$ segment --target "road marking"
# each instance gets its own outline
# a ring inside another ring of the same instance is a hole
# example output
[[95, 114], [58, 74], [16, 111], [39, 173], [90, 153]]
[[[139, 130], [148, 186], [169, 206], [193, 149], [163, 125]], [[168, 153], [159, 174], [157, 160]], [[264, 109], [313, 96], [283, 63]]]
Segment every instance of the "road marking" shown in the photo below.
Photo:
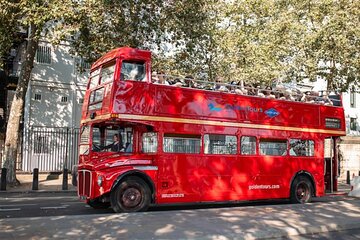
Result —
[[64, 209], [68, 207], [68, 205], [64, 205], [62, 206], [48, 207], [40, 207], [41, 210], [58, 209]]
[[[28, 200], [32, 201], [39, 200], [45, 200], [50, 199], [48, 200], [65, 199], [69, 199], [78, 200], [78, 197], [76, 196], [49, 196], [45, 197], [41, 196], [42, 197], [33, 196], [35, 197], [21, 197], [22, 202], [23, 201]], [[20, 199], [18, 198], [10, 197], [6, 197], [6, 201], [17, 201]]]
[[19, 211], [22, 209], [20, 208], [11, 208], [9, 209], [0, 209], [0, 212], [11, 211]]
[[37, 204], [11, 204], [7, 205], [0, 205], [0, 208], [9, 207], [17, 207], [30, 206], [39, 205]]
[[71, 204], [77, 204], [82, 203], [82, 204], [84, 203], [80, 201], [66, 202], [65, 201], [62, 203]]

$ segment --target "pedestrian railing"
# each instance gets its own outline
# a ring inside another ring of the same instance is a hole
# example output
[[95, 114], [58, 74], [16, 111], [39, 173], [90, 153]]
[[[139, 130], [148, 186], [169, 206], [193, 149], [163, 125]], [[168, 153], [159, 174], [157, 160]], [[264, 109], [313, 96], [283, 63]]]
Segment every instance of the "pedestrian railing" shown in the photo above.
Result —
[[78, 158], [78, 146], [79, 128], [68, 128], [46, 127], [37, 127], [33, 126], [24, 130], [22, 142], [22, 156], [21, 161], [18, 165], [19, 170], [30, 172], [35, 168], [39, 169], [39, 172], [61, 172], [65, 169], [71, 169], [73, 165], [77, 164]]

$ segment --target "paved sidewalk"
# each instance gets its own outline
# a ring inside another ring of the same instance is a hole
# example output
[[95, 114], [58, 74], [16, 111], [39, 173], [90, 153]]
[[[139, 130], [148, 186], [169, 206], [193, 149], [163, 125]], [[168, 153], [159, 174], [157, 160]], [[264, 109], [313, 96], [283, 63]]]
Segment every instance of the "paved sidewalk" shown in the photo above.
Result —
[[0, 219], [0, 225], [1, 239], [122, 239], [217, 239], [221, 240], [234, 239], [286, 239], [305, 234], [314, 234], [326, 232], [337, 231], [355, 229], [360, 229], [360, 199], [348, 199], [343, 201], [319, 202], [308, 204], [289, 204], [258, 206], [187, 210], [163, 211], [154, 211], [141, 213], [121, 214], [104, 214], [26, 218]]
[[39, 177], [38, 190], [32, 190], [33, 178], [33, 174], [27, 173], [17, 173], [17, 175], [16, 176], [20, 183], [20, 185], [19, 186], [9, 187], [8, 185], [6, 191], [0, 191], [2, 192], [13, 193], [36, 192], [55, 192], [72, 191], [76, 191], [76, 187], [72, 185], [72, 181], [70, 173], [68, 176], [68, 190], [62, 190], [63, 185], [63, 174], [57, 173], [39, 174]]

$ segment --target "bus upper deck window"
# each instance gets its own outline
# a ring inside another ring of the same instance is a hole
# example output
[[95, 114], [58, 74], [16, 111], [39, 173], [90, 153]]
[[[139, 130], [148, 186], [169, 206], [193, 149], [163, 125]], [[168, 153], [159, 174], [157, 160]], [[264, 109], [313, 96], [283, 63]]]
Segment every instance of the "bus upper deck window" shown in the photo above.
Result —
[[123, 61], [122, 63], [120, 79], [123, 80], [128, 80], [145, 81], [146, 79], [145, 63]]
[[101, 83], [110, 82], [108, 81], [113, 81], [113, 78], [115, 70], [115, 63], [112, 63], [112, 64], [102, 68], [101, 75]]
[[98, 69], [90, 73], [90, 82], [88, 88], [91, 89], [95, 87], [99, 84], [100, 74], [100, 69]]

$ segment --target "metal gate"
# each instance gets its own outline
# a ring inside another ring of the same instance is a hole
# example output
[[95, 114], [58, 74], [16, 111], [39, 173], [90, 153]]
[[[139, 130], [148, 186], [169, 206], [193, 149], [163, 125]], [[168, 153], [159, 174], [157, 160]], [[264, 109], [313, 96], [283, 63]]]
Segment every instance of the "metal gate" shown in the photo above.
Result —
[[24, 129], [22, 145], [22, 156], [21, 169], [22, 171], [31, 172], [34, 168], [38, 168], [40, 172], [58, 172], [63, 171], [64, 168], [71, 169], [74, 164], [77, 164], [78, 158], [78, 143], [79, 129], [77, 128], [40, 127], [32, 127]]

